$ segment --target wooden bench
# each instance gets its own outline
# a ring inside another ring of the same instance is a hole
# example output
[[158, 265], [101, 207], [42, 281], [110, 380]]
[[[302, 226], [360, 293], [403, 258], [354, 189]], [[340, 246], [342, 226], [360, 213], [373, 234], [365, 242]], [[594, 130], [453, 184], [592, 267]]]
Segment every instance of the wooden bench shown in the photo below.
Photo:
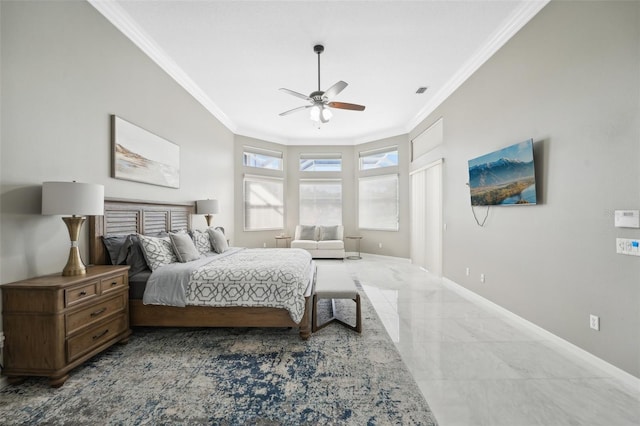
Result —
[[[335, 321], [352, 330], [361, 333], [362, 329], [360, 296], [354, 282], [350, 276], [344, 264], [318, 264], [317, 269], [316, 286], [315, 293], [313, 297], [313, 308], [312, 331], [315, 332]], [[356, 322], [355, 326], [349, 324], [339, 319], [335, 315], [335, 299], [350, 299], [354, 301], [356, 305]], [[323, 324], [318, 325], [318, 315], [317, 304], [319, 299], [331, 299], [331, 318]]]

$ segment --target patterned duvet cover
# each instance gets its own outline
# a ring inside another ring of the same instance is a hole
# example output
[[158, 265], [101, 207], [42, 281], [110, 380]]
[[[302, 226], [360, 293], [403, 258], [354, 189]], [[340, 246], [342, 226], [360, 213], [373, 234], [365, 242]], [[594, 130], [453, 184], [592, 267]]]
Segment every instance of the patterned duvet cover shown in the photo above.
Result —
[[234, 248], [220, 255], [182, 264], [173, 264], [162, 266], [152, 273], [147, 284], [143, 300], [144, 304], [156, 304], [176, 306], [192, 305], [225, 307], [232, 306], [285, 308], [295, 323], [300, 323], [305, 309], [305, 295], [312, 279], [314, 266], [310, 255], [307, 251], [299, 249], [240, 249]]

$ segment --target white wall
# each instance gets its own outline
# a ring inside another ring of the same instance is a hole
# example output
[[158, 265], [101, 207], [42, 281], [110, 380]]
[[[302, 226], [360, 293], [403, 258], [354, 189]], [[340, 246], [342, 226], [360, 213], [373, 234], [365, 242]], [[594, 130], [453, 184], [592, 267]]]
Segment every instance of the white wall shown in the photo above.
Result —
[[[5, 283], [62, 270], [68, 256], [69, 240], [67, 231], [60, 217], [41, 216], [41, 186], [43, 181], [59, 180], [105, 184], [105, 196], [113, 198], [190, 202], [201, 198], [214, 197], [220, 200], [221, 212], [215, 219], [233, 234], [233, 134], [229, 131], [86, 2], [4, 2], [0, 3], [1, 21], [1, 98], [0, 282]], [[110, 114], [116, 114], [180, 146], [180, 190], [110, 178]], [[80, 252], [86, 260], [88, 226], [84, 226]], [[193, 225], [205, 226], [204, 218], [196, 216]]]
[[[385, 168], [384, 173], [398, 173], [399, 179], [399, 231], [358, 230], [357, 234], [362, 235], [361, 246], [361, 252], [404, 258], [410, 258], [410, 204], [409, 177], [410, 147], [407, 135], [401, 135], [387, 138], [356, 146], [354, 152], [354, 176], [356, 196], [353, 200], [353, 211], [357, 221], [358, 207], [357, 198], [358, 178], [379, 174], [382, 169], [359, 172], [359, 152], [394, 146], [398, 146], [398, 160], [399, 164], [397, 168], [393, 167]], [[382, 249], [378, 245], [382, 243]]]
[[[615, 254], [615, 237], [640, 238], [640, 230], [613, 228], [614, 209], [640, 209], [640, 2], [551, 2], [460, 88], [409, 135], [411, 139], [440, 117], [444, 117], [444, 144], [433, 156], [444, 156], [444, 220], [449, 227], [444, 236], [444, 276], [628, 372], [640, 378], [640, 258]], [[525, 207], [491, 207], [485, 227], [477, 227], [470, 209], [467, 160], [528, 138], [534, 139], [540, 205]], [[601, 332], [589, 330], [589, 313], [601, 316]], [[484, 285], [478, 280], [481, 272], [487, 276]], [[465, 276], [465, 267], [472, 269], [470, 277]]]

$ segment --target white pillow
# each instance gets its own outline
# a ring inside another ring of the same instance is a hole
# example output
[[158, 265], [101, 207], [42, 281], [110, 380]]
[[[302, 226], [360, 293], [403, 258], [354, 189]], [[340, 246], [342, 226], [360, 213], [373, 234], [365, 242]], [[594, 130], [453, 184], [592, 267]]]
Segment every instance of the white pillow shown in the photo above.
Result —
[[169, 237], [150, 237], [138, 234], [138, 237], [142, 247], [144, 255], [147, 261], [149, 268], [153, 271], [166, 264], [176, 263], [178, 260], [175, 254]]

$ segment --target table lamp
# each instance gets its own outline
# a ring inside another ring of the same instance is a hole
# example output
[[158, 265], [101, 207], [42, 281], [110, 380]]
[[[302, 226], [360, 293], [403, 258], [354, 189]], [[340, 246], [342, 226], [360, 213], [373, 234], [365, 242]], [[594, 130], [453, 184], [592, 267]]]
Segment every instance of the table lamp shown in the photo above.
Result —
[[44, 182], [42, 193], [42, 215], [72, 215], [62, 218], [68, 228], [71, 244], [68, 261], [62, 272], [62, 276], [73, 276], [86, 274], [86, 268], [81, 258], [78, 246], [78, 241], [81, 228], [86, 219], [84, 216], [95, 216], [104, 214], [104, 186], [98, 184], [73, 182]]
[[206, 218], [208, 228], [211, 226], [211, 222], [213, 218], [213, 214], [219, 213], [218, 200], [206, 199], [208, 200], [200, 200], [196, 201], [196, 208], [197, 214], [204, 214]]

